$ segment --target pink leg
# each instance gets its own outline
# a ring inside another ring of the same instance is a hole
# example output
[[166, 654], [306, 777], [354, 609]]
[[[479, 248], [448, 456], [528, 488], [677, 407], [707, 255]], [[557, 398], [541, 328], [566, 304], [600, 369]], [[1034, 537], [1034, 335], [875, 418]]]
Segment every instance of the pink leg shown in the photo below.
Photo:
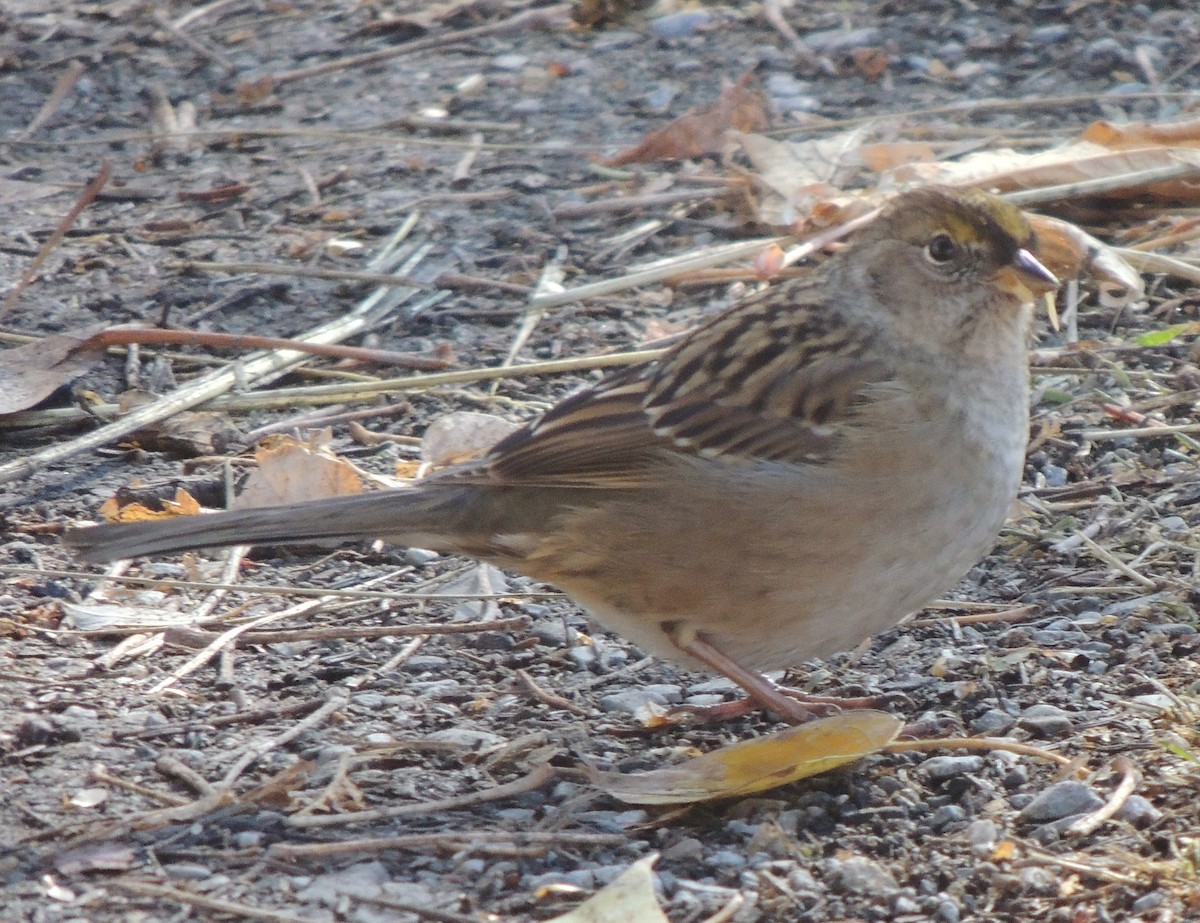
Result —
[[756, 706], [770, 710], [791, 724], [799, 724], [845, 709], [878, 707], [880, 701], [874, 697], [845, 698], [811, 695], [778, 684], [764, 675], [745, 668], [714, 646], [702, 632], [692, 632], [681, 626], [665, 623], [663, 627], [675, 645], [695, 659], [736, 683], [748, 693], [748, 699], [706, 707], [683, 707], [677, 710], [690, 712], [709, 720], [724, 720], [745, 715]]

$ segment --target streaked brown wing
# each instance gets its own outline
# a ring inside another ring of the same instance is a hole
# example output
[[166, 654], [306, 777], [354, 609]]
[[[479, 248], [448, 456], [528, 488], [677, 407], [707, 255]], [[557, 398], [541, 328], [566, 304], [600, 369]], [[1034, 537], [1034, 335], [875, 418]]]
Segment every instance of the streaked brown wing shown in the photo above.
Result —
[[499, 442], [477, 468], [448, 476], [518, 486], [630, 488], [653, 482], [655, 472], [680, 452], [738, 462], [767, 460], [819, 465], [835, 453], [862, 402], [878, 399], [890, 377], [884, 362], [862, 358], [869, 332], [854, 330], [793, 301], [785, 287], [717, 317], [657, 361], [626, 369], [554, 406], [541, 420]]

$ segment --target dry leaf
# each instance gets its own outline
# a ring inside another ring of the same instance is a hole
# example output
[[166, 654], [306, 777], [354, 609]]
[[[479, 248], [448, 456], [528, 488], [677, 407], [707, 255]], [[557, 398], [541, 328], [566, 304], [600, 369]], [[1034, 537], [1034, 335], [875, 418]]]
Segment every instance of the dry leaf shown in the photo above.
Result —
[[162, 500], [162, 510], [153, 510], [140, 503], [133, 503], [121, 506], [115, 497], [108, 499], [99, 509], [106, 522], [136, 522], [172, 518], [177, 516], [196, 515], [203, 511], [198, 501], [182, 488], [177, 488], [174, 500]]
[[308, 500], [359, 493], [363, 490], [362, 480], [354, 466], [331, 451], [327, 444], [331, 437], [330, 431], [324, 431], [303, 442], [287, 436], [264, 441], [255, 452], [259, 467], [247, 478], [246, 485], [233, 504], [236, 509], [257, 508], [294, 503]]
[[[241, 435], [227, 415], [210, 411], [181, 411], [132, 433], [124, 440], [125, 444], [133, 444], [148, 451], [164, 453], [178, 457], [195, 457], [221, 454]], [[160, 398], [143, 391], [131, 391], [121, 395], [119, 402], [122, 414]]]
[[1118, 125], [1102, 120], [1093, 123], [1080, 135], [1080, 140], [1092, 142], [1114, 149], [1155, 145], [1200, 147], [1200, 120], [1181, 122], [1148, 124], [1141, 121]]
[[0, 351], [0, 414], [17, 412], [36, 405], [89, 370], [101, 360], [103, 351], [91, 350], [86, 346], [87, 333], [81, 332], [77, 334], [60, 334]]
[[421, 445], [422, 458], [430, 465], [439, 467], [468, 461], [481, 455], [506, 436], [521, 427], [517, 424], [490, 414], [463, 411], [446, 414], [433, 421], [422, 436]]
[[[860, 151], [866, 128], [860, 127], [836, 135], [797, 142], [778, 141], [759, 134], [742, 133], [731, 136], [751, 162], [760, 197], [752, 218], [762, 223], [790, 228], [802, 224], [817, 224], [822, 227], [850, 219], [879, 205], [878, 197], [872, 192], [844, 193], [842, 189], [851, 173], [860, 171]], [[813, 217], [820, 213], [819, 222]]]
[[904, 723], [896, 717], [880, 711], [855, 710], [787, 729], [766, 737], [737, 743], [667, 769], [631, 775], [593, 771], [590, 780], [611, 795], [632, 804], [682, 804], [752, 794], [825, 772], [878, 751], [896, 737]]
[[1113, 306], [1125, 306], [1141, 299], [1146, 290], [1140, 273], [1112, 248], [1071, 223], [1048, 216], [1030, 214], [1028, 217], [1037, 235], [1038, 258], [1061, 279], [1073, 279], [1087, 274], [1098, 282], [1107, 304]]
[[860, 163], [873, 171], [881, 173], [907, 164], [936, 162], [938, 158], [933, 148], [928, 142], [894, 142], [863, 144], [858, 149], [858, 158]]
[[723, 91], [715, 103], [701, 110], [688, 112], [660, 129], [649, 134], [638, 144], [604, 161], [606, 165], [615, 167], [664, 159], [685, 159], [722, 151], [727, 130], [733, 129], [743, 132], [765, 131], [769, 124], [766, 98], [752, 72], [747, 72]]
[[[1008, 149], [976, 152], [958, 161], [914, 164], [898, 167], [888, 173], [887, 179], [898, 185], [917, 182], [976, 187], [1003, 193], [1115, 177], [1188, 163], [1200, 166], [1200, 151], [1183, 148], [1149, 147], [1126, 150], [1113, 150], [1091, 142], [1078, 142], [1055, 149], [1029, 154]], [[1184, 203], [1200, 201], [1200, 184], [1174, 180], [1139, 184], [1132, 176], [1130, 191]], [[1120, 191], [1105, 192], [1107, 198], [1121, 197]]]
[[658, 858], [658, 854], [654, 853], [635, 862], [610, 883], [582, 904], [567, 913], [555, 918], [547, 923], [670, 923], [662, 911], [655, 895], [651, 868]]
[[851, 60], [856, 71], [867, 80], [871, 82], [877, 81], [887, 70], [890, 64], [891, 57], [885, 48], [872, 46], [853, 48], [851, 55]]

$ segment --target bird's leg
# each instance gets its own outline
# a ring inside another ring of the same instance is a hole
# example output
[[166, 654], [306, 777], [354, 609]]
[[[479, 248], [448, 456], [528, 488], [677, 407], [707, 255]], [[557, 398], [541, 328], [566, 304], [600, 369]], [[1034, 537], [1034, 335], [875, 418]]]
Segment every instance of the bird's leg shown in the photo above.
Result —
[[747, 669], [714, 646], [704, 634], [680, 623], [664, 623], [663, 627], [671, 640], [680, 650], [734, 682], [747, 692], [749, 698], [707, 707], [686, 707], [682, 709], [708, 720], [725, 720], [745, 715], [756, 706], [768, 709], [792, 724], [799, 724], [845, 709], [878, 707], [880, 700], [876, 697], [844, 698], [814, 695], [780, 685], [764, 675]]
[[708, 641], [703, 632], [698, 632], [681, 623], [664, 623], [663, 627], [671, 640], [680, 650], [734, 682], [747, 692], [749, 699], [710, 707], [687, 710], [706, 718], [722, 720], [746, 714], [755, 704], [774, 712], [791, 724], [801, 724], [820, 716], [822, 710], [808, 708], [797, 698], [787, 695], [781, 687], [764, 675], [747, 669], [725, 654]]

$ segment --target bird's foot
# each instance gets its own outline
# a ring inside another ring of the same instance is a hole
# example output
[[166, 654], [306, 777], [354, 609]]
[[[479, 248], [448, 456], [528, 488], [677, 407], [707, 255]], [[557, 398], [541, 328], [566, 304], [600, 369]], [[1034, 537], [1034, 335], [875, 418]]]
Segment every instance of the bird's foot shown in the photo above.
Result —
[[727, 720], [743, 716], [756, 708], [762, 708], [772, 712], [788, 723], [800, 724], [845, 710], [879, 708], [885, 698], [872, 696], [848, 698], [815, 695], [778, 684], [763, 674], [747, 669], [714, 646], [702, 632], [688, 631], [681, 627], [664, 626], [677, 646], [692, 657], [739, 685], [748, 694], [746, 699], [709, 706], [681, 706], [671, 711], [689, 714], [706, 721]]

